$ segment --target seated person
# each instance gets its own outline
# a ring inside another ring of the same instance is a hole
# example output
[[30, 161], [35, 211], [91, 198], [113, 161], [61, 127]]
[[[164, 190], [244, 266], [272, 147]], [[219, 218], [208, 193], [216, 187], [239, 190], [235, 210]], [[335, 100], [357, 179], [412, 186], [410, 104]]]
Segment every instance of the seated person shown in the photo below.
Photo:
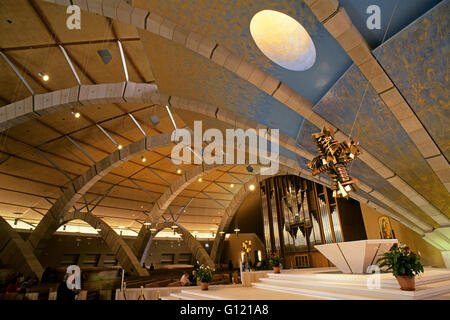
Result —
[[194, 269], [189, 277], [189, 281], [191, 286], [197, 286], [197, 279], [196, 270]]
[[184, 273], [183, 274], [183, 275], [180, 280], [182, 286], [184, 286], [189, 285], [190, 281], [189, 282], [189, 277], [187, 272], [186, 272]]

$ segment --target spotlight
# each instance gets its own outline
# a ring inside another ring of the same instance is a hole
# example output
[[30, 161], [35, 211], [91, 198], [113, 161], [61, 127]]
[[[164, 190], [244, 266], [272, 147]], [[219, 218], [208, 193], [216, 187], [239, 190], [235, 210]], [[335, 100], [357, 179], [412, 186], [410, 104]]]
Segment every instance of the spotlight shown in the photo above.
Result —
[[142, 156], [141, 159], [142, 162], [146, 162], [147, 161], [146, 157]]
[[233, 188], [234, 188], [234, 184], [230, 184], [230, 187]]
[[123, 146], [120, 144], [117, 146], [118, 150], [122, 150]]
[[249, 186], [249, 190], [252, 191], [255, 189], [255, 184], [254, 186], [253, 184]]
[[246, 167], [247, 171], [250, 173], [252, 173], [254, 170], [252, 166], [250, 165]]
[[180, 170], [179, 168], [177, 171], [177, 174], [181, 174], [182, 172], [181, 168]]
[[156, 232], [158, 230], [155, 228], [150, 228], [151, 233], [152, 232]]
[[46, 74], [42, 72], [38, 73], [38, 74], [44, 81], [48, 81], [49, 80], [49, 76]]
[[144, 226], [150, 226], [151, 224], [151, 222], [145, 221], [144, 224]]
[[202, 178], [198, 178], [198, 182], [202, 182]]
[[73, 114], [75, 118], [80, 118], [81, 114], [78, 112], [76, 112], [72, 111], [72, 115]]

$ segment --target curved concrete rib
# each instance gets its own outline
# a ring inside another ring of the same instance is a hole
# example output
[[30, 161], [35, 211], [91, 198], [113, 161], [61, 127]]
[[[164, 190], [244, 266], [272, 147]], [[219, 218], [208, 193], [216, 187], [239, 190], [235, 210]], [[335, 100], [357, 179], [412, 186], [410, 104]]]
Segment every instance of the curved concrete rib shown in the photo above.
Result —
[[214, 268], [214, 263], [206, 251], [203, 247], [192, 235], [192, 234], [181, 225], [175, 222], [170, 222], [164, 222], [156, 224], [156, 232], [152, 233], [148, 240], [146, 249], [140, 260], [141, 264], [143, 264], [148, 254], [149, 249], [153, 239], [160, 231], [166, 228], [170, 228], [173, 226], [178, 226], [177, 230], [181, 235], [182, 238], [185, 242], [192, 254], [195, 259], [201, 264], [207, 265]]
[[[245, 118], [227, 110], [208, 104], [175, 96], [169, 96], [158, 93], [156, 85], [151, 84], [128, 82], [115, 83], [77, 86], [70, 88], [37, 95], [0, 107], [0, 131], [2, 131], [30, 120], [56, 112], [63, 110], [84, 106], [107, 103], [123, 103], [130, 102], [169, 105], [175, 108], [186, 110], [198, 113], [244, 129], [265, 129], [269, 131], [269, 136], [264, 138], [270, 138], [270, 128]], [[279, 140], [281, 146], [311, 161], [314, 156], [308, 152], [296, 147], [295, 140], [285, 135], [279, 134]]]
[[171, 132], [153, 136], [149, 136], [123, 147], [121, 150], [117, 150], [108, 156], [101, 160], [91, 167], [83, 174], [77, 178], [70, 184], [68, 189], [64, 193], [52, 206], [47, 212], [29, 238], [28, 242], [34, 249], [36, 253], [45, 248], [45, 243], [53, 233], [71, 207], [97, 182], [103, 178], [109, 172], [123, 163], [145, 152], [168, 146], [174, 145], [171, 139]]
[[3, 264], [12, 266], [17, 271], [25, 275], [36, 276], [39, 280], [41, 277], [43, 272], [43, 268], [33, 252], [33, 248], [28, 243], [24, 241], [18, 233], [11, 227], [7, 221], [0, 217], [0, 260]]
[[[80, 5], [81, 9], [130, 24], [140, 29], [148, 31], [175, 42], [199, 54], [234, 73], [281, 102], [308, 120], [319, 128], [330, 127], [335, 128], [337, 140], [348, 139], [345, 134], [312, 110], [313, 104], [285, 84], [237, 56], [211, 38], [187, 30], [173, 22], [158, 15], [139, 8], [135, 8], [124, 0], [88, 0]], [[428, 201], [385, 165], [362, 148], [363, 153], [360, 159], [398, 190], [405, 195], [426, 214], [439, 224], [449, 224], [449, 219]], [[426, 231], [431, 231], [432, 227], [404, 209], [402, 214]], [[306, 0], [310, 4], [317, 2], [320, 8], [335, 4], [338, 0], [328, 1]], [[386, 197], [375, 191], [372, 196], [382, 202]], [[42, 0], [47, 2], [61, 4], [55, 0]], [[371, 187], [367, 188], [369, 193], [374, 191]], [[350, 37], [350, 42], [356, 40]]]
[[72, 212], [65, 215], [61, 222], [56, 227], [55, 231], [62, 225], [74, 220], [81, 220], [86, 222], [94, 228], [100, 228], [101, 230], [99, 234], [106, 244], [116, 257], [119, 263], [122, 267], [124, 269], [132, 275], [141, 276], [148, 276], [148, 272], [142, 267], [132, 250], [120, 236], [107, 224], [95, 215], [83, 212]]

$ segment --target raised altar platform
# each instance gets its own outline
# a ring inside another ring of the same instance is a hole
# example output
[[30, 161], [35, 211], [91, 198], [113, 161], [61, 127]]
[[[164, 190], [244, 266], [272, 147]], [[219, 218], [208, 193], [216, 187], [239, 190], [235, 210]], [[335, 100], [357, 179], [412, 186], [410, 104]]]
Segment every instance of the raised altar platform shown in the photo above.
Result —
[[314, 247], [336, 266], [342, 273], [352, 273], [359, 274], [368, 273], [367, 270], [370, 265], [376, 264], [376, 260], [380, 257], [380, 255], [386, 252], [391, 248], [393, 244], [398, 243], [398, 239], [375, 239], [371, 240], [364, 240], [318, 245]]

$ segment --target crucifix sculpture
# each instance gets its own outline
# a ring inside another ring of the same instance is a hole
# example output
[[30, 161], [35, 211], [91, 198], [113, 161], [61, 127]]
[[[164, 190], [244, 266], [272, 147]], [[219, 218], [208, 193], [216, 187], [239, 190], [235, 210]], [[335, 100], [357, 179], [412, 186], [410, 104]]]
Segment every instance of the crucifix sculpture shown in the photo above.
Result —
[[334, 130], [331, 128], [323, 128], [321, 132], [312, 134], [312, 137], [319, 150], [320, 154], [307, 164], [308, 168], [312, 170], [312, 175], [314, 176], [319, 174], [326, 173], [330, 176], [332, 187], [334, 197], [343, 197], [348, 198], [348, 192], [357, 190], [355, 184], [358, 180], [350, 177], [347, 171], [346, 164], [354, 160], [361, 153], [358, 140], [350, 139], [339, 143], [334, 137]]

